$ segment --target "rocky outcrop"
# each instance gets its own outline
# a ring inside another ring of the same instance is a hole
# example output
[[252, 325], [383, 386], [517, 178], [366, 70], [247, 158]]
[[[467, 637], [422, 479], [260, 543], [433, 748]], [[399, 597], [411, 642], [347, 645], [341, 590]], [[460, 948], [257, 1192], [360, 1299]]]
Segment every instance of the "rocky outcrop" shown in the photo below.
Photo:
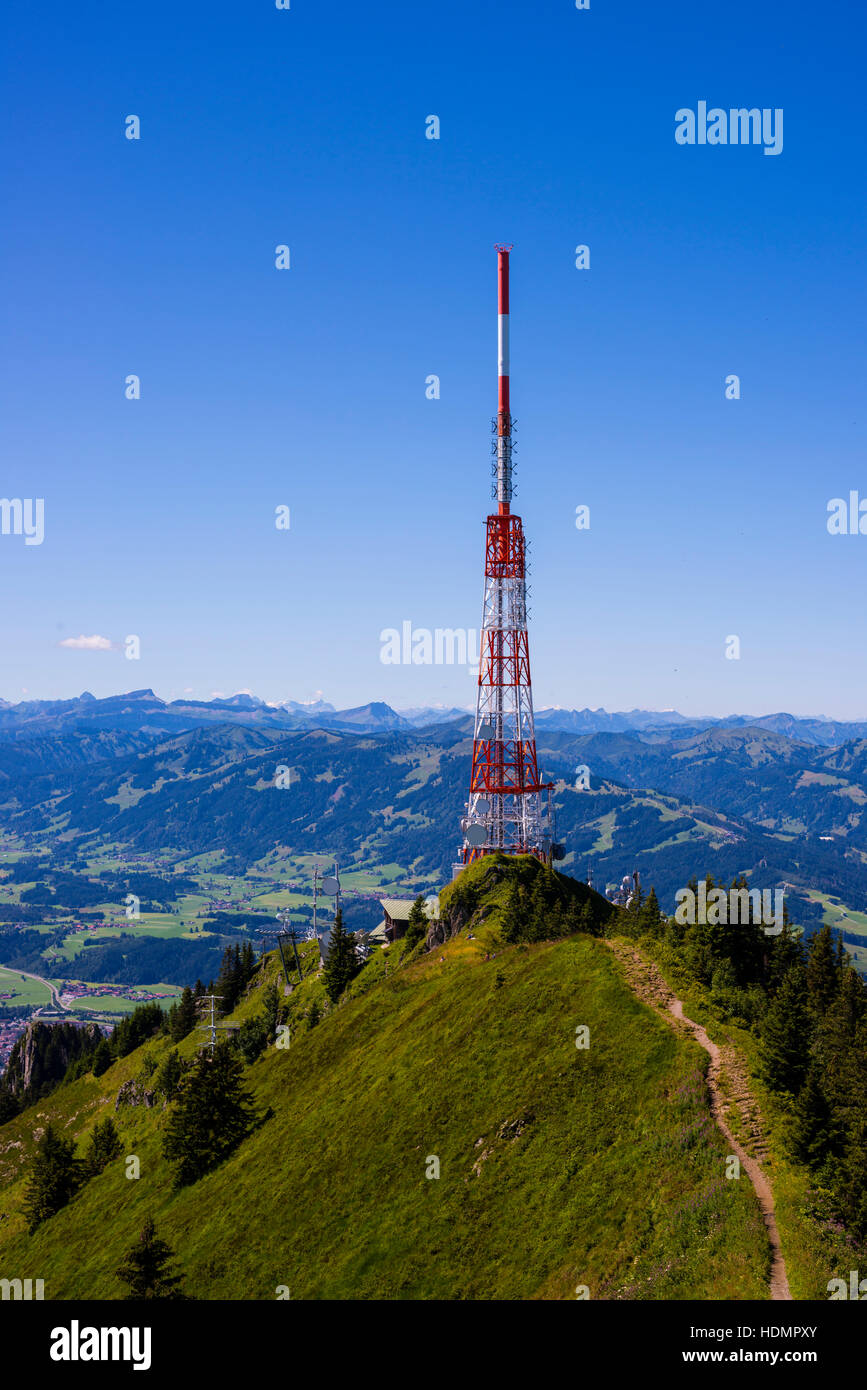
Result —
[[143, 1106], [147, 1108], [153, 1108], [157, 1100], [156, 1092], [145, 1088], [141, 1082], [131, 1078], [121, 1085], [117, 1093], [115, 1104], [115, 1111], [119, 1110], [123, 1105], [130, 1106]]
[[4, 1076], [4, 1085], [12, 1094], [30, 1099], [45, 1094], [62, 1079], [71, 1062], [94, 1051], [103, 1036], [97, 1023], [88, 1023], [80, 1027], [70, 1023], [49, 1023], [30, 1021], [24, 1031], [14, 1044]]

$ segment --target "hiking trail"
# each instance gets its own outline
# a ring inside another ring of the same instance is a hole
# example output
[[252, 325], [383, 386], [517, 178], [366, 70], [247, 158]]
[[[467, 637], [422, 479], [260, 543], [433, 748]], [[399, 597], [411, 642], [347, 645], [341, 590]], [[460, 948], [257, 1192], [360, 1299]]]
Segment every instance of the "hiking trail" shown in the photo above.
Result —
[[[739, 1160], [754, 1189], [767, 1231], [771, 1252], [770, 1297], [773, 1301], [792, 1301], [775, 1213], [772, 1188], [761, 1166], [761, 1160], [768, 1156], [756, 1103], [750, 1088], [747, 1070], [736, 1049], [730, 1045], [719, 1046], [709, 1038], [705, 1029], [684, 1014], [682, 1001], [676, 997], [657, 967], [627, 941], [606, 939], [606, 943], [624, 966], [627, 982], [638, 997], [690, 1036], [701, 1045], [710, 1057], [707, 1079], [713, 1118]], [[751, 1153], [735, 1139], [727, 1122], [727, 1105], [731, 1105], [738, 1113]]]

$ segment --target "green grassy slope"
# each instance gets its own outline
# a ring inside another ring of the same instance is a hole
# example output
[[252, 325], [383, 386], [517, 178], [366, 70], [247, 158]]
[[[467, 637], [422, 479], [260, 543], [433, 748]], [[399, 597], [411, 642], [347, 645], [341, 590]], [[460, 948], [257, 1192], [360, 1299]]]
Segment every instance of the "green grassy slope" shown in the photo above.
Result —
[[[794, 1300], [828, 1300], [828, 1280], [839, 1277], [849, 1278], [849, 1270], [863, 1265], [867, 1252], [846, 1232], [834, 1215], [830, 1196], [804, 1166], [793, 1159], [786, 1136], [792, 1112], [791, 1101], [769, 1089], [761, 1077], [759, 1041], [750, 1030], [731, 1021], [715, 1003], [711, 992], [686, 972], [660, 945], [645, 937], [641, 941], [641, 951], [658, 964], [670, 986], [682, 997], [686, 1014], [704, 1026], [710, 1038], [721, 1047], [734, 1046], [744, 1064], [751, 1091], [758, 1104], [763, 1134], [768, 1153], [761, 1163], [774, 1191], [775, 1210], [791, 1292]], [[736, 1105], [727, 1110], [727, 1120], [735, 1136], [751, 1151], [752, 1144], [738, 1117]]]
[[[87, 1077], [61, 1089], [0, 1129], [0, 1274], [45, 1279], [47, 1298], [117, 1298], [123, 1290], [113, 1274], [148, 1214], [174, 1250], [189, 1293], [201, 1298], [269, 1299], [285, 1284], [294, 1299], [574, 1298], [583, 1284], [594, 1298], [765, 1298], [769, 1261], [763, 1225], [749, 1184], [725, 1180], [725, 1145], [707, 1109], [702, 1049], [680, 1038], [629, 992], [603, 942], [581, 935], [563, 941], [505, 948], [485, 962], [483, 942], [462, 936], [399, 969], [379, 952], [342, 1004], [309, 1031], [297, 1016], [323, 988], [313, 977], [293, 994], [290, 1048], [271, 1047], [247, 1072], [258, 1106], [277, 1112], [219, 1170], [177, 1194], [159, 1150], [165, 1110], [123, 1107], [115, 1115], [126, 1153], [141, 1159], [141, 1178], [127, 1179], [121, 1158], [31, 1237], [21, 1214], [24, 1165], [49, 1117], [83, 1143], [95, 1120], [111, 1112], [120, 1083], [140, 1070], [144, 1050], [160, 1061], [171, 1045], [160, 1039], [119, 1062], [100, 1078]], [[236, 1016], [259, 1010], [259, 988], [254, 988]], [[576, 1026], [590, 1027], [590, 1049], [575, 1048]], [[430, 1155], [440, 1159], [439, 1179], [424, 1176]], [[190, 1037], [179, 1050], [192, 1056], [197, 1043]], [[275, 976], [271, 959], [259, 979]]]

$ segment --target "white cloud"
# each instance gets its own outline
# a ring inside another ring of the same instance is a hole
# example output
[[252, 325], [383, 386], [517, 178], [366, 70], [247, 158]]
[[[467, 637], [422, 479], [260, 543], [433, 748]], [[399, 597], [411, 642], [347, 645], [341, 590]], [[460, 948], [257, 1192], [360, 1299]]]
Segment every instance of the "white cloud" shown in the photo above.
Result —
[[109, 638], [98, 635], [86, 636], [82, 634], [77, 637], [64, 639], [59, 642], [59, 646], [72, 649], [100, 651], [111, 650], [113, 645]]

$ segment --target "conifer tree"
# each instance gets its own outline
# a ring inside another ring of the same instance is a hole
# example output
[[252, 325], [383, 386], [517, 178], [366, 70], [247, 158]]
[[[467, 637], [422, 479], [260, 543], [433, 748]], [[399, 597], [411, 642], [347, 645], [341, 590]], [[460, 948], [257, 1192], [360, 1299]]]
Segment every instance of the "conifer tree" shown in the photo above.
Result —
[[2, 1083], [2, 1078], [0, 1078], [0, 1124], [4, 1124], [18, 1114], [22, 1108], [19, 1098]]
[[167, 1056], [155, 1079], [154, 1086], [155, 1090], [164, 1097], [167, 1102], [174, 1100], [179, 1090], [181, 1081], [187, 1070], [187, 1065], [180, 1057], [176, 1050], [172, 1049]]
[[863, 1099], [864, 1088], [862, 1051], [859, 1045], [867, 995], [864, 985], [857, 973], [847, 962], [840, 975], [840, 987], [837, 997], [817, 1024], [812, 1054], [821, 1078], [822, 1088], [830, 1110], [828, 1151], [838, 1157], [842, 1155], [848, 1133], [852, 1128]]
[[[592, 934], [599, 934], [599, 929], [596, 921], [592, 902], [588, 899], [583, 903], [578, 911], [577, 917], [579, 930]], [[573, 901], [572, 907], [574, 910], [575, 904]]]
[[798, 1093], [806, 1075], [811, 1037], [811, 1023], [807, 1008], [805, 972], [803, 966], [794, 966], [788, 972], [778, 993], [767, 1008], [762, 1025], [761, 1052], [761, 1072], [771, 1089]]
[[635, 884], [632, 892], [630, 896], [629, 910], [638, 921], [643, 922], [643, 909], [645, 901], [643, 890], [639, 879]]
[[522, 940], [522, 932], [524, 925], [524, 920], [522, 916], [519, 886], [513, 878], [507, 885], [500, 921], [500, 934], [505, 942], [510, 944]]
[[424, 897], [420, 894], [413, 902], [404, 939], [406, 952], [413, 950], [426, 935], [428, 926], [428, 919], [424, 904]]
[[811, 939], [808, 946], [806, 976], [807, 992], [807, 1006], [813, 1018], [818, 1021], [831, 1006], [839, 990], [841, 971], [836, 954], [830, 926], [824, 925]]
[[94, 1076], [99, 1078], [112, 1065], [115, 1059], [110, 1045], [104, 1037], [98, 1045], [93, 1054], [91, 1069]]
[[173, 1164], [175, 1189], [192, 1183], [224, 1161], [251, 1131], [256, 1121], [250, 1099], [243, 1082], [243, 1065], [234, 1047], [224, 1039], [211, 1052], [205, 1051], [200, 1055], [182, 1082], [178, 1097], [172, 1108], [163, 1141], [163, 1155]]
[[220, 972], [215, 991], [220, 997], [220, 1012], [224, 1015], [230, 1014], [235, 1008], [240, 998], [243, 987], [243, 972], [240, 949], [237, 944], [233, 947], [229, 946], [224, 950]]
[[179, 1042], [189, 1035], [197, 1023], [194, 994], [187, 985], [183, 990], [179, 1001], [170, 1019], [170, 1033], [173, 1042]]
[[360, 968], [356, 955], [356, 944], [355, 935], [344, 930], [342, 910], [337, 911], [331, 933], [327, 957], [323, 969], [323, 976], [326, 993], [331, 1002], [335, 1004]]
[[775, 936], [768, 938], [769, 945], [767, 968], [767, 987], [770, 994], [775, 994], [780, 987], [783, 980], [792, 966], [803, 963], [804, 951], [801, 937], [792, 929], [787, 906], [784, 901], [783, 924], [782, 931]]
[[529, 919], [523, 940], [540, 941], [550, 938], [554, 934], [553, 930], [552, 913], [545, 890], [544, 875], [537, 872], [530, 891], [528, 907]]
[[819, 1068], [810, 1065], [805, 1082], [796, 1101], [790, 1139], [790, 1145], [794, 1155], [813, 1169], [818, 1168], [828, 1155], [831, 1147], [831, 1113], [819, 1079]]
[[83, 1178], [81, 1161], [74, 1156], [74, 1141], [60, 1136], [49, 1123], [35, 1155], [25, 1194], [24, 1208], [30, 1233], [67, 1204], [80, 1188]]
[[268, 1042], [268, 1029], [262, 1013], [244, 1020], [238, 1033], [237, 1042], [246, 1062], [251, 1065], [264, 1051]]
[[663, 928], [663, 920], [655, 888], [651, 886], [646, 900], [641, 909], [640, 917], [642, 932], [658, 937], [661, 933]]
[[843, 1215], [857, 1240], [867, 1239], [867, 1029], [859, 1029], [860, 1042], [859, 1057], [861, 1065], [860, 1086], [853, 1098], [853, 1119], [846, 1142], [846, 1149], [843, 1155], [842, 1174], [838, 1187]]
[[186, 1297], [181, 1290], [181, 1279], [173, 1270], [173, 1254], [167, 1243], [157, 1236], [153, 1220], [149, 1217], [141, 1231], [137, 1242], [128, 1252], [123, 1263], [116, 1271], [116, 1276], [128, 1286], [129, 1292], [124, 1296], [126, 1300], [150, 1300], [159, 1298], [178, 1299]]
[[[737, 926], [730, 920], [728, 927], [717, 940], [717, 957], [724, 956], [733, 964], [736, 981], [739, 986], [746, 986], [761, 979], [768, 947], [768, 938], [759, 919], [761, 914], [756, 914], [752, 899], [750, 899], [746, 922], [742, 917]], [[729, 904], [733, 901], [731, 893], [749, 891], [746, 876], [740, 875], [732, 881], [729, 891]]]
[[109, 1162], [118, 1157], [123, 1152], [119, 1134], [112, 1118], [108, 1116], [104, 1121], [97, 1122], [91, 1134], [83, 1165], [84, 1173], [87, 1177], [93, 1177], [101, 1173]]
[[241, 970], [243, 985], [246, 989], [256, 970], [256, 965], [255, 954], [252, 943], [248, 940], [244, 944], [241, 951]]

